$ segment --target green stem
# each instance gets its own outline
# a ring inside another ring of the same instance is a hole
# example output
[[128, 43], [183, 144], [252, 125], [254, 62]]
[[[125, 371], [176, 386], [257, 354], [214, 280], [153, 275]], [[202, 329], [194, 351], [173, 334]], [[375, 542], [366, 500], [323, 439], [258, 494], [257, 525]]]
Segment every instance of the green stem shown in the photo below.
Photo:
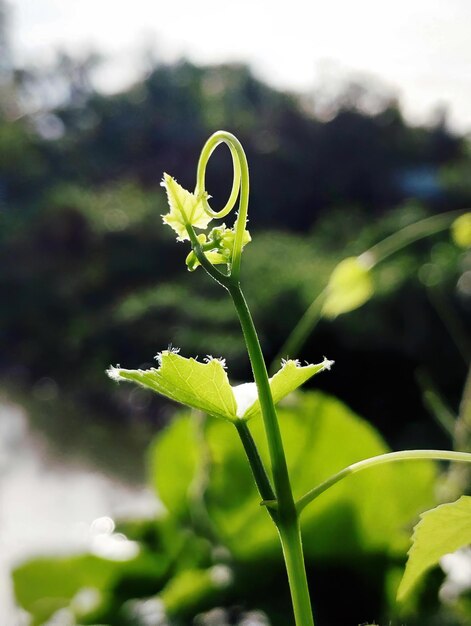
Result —
[[277, 509], [269, 511], [278, 529], [283, 550], [291, 593], [296, 626], [314, 626], [300, 533], [299, 520], [291, 488], [285, 454], [276, 412], [271, 394], [267, 370], [259, 341], [250, 312], [238, 282], [232, 281], [228, 288], [237, 311], [246, 343], [256, 385], [267, 439], [277, 503]]
[[461, 320], [448, 300], [442, 288], [438, 286], [430, 286], [427, 290], [428, 298], [449, 334], [462, 358], [466, 365], [470, 362], [471, 356], [471, 342], [466, 327]]
[[[471, 366], [469, 366], [467, 375], [460, 404], [458, 417], [455, 422], [454, 441], [454, 448], [463, 452], [470, 451], [471, 445]], [[448, 482], [447, 480], [448, 491], [453, 497], [464, 492], [469, 493], [470, 479], [470, 467], [451, 467], [448, 473]]]
[[242, 420], [234, 422], [251, 467], [253, 475], [261, 497], [263, 501], [267, 503], [272, 502], [276, 502], [276, 495], [271, 484], [257, 448], [246, 422]]
[[229, 277], [217, 269], [206, 257], [203, 247], [199, 242], [193, 227], [189, 224], [186, 224], [186, 228], [192, 245], [192, 248], [199, 262], [205, 271], [217, 282], [225, 288], [228, 289], [229, 281]]
[[[468, 434], [471, 429], [471, 365], [469, 366], [461, 401], [460, 406], [459, 420], [463, 422], [468, 430]], [[466, 443], [469, 445], [469, 442]]]
[[464, 452], [469, 450], [471, 446], [471, 364], [468, 370], [461, 401], [457, 420], [455, 421], [454, 444], [454, 448]]
[[311, 502], [331, 487], [348, 476], [368, 468], [392, 462], [424, 459], [435, 460], [440, 460], [471, 463], [471, 453], [437, 450], [406, 450], [396, 452], [388, 453], [363, 460], [353, 464], [343, 469], [326, 480], [308, 492], [297, 501], [296, 506], [298, 514]]
[[370, 268], [393, 254], [419, 240], [433, 235], [448, 229], [456, 218], [464, 212], [461, 209], [456, 211], [442, 213], [417, 221], [403, 228], [389, 236], [373, 246], [359, 257], [364, 259]]
[[268, 375], [261, 348], [249, 309], [243, 294], [238, 284], [234, 284], [228, 287], [239, 317], [247, 348], [258, 393], [259, 400], [267, 438], [275, 488], [280, 515], [290, 517], [295, 510], [291, 487], [288, 474], [286, 459], [277, 417], [270, 389]]
[[[269, 513], [278, 528], [283, 549], [293, 604], [296, 626], [314, 626], [303, 556], [298, 516], [290, 483], [285, 454], [277, 417], [271, 393], [266, 365], [252, 318], [239, 283], [241, 256], [248, 209], [249, 185], [249, 172], [245, 152], [236, 137], [224, 131], [218, 131], [211, 136], [204, 146], [199, 160], [195, 193], [200, 194], [206, 212], [213, 218], [221, 218], [230, 213], [239, 195], [239, 208], [236, 223], [231, 267], [229, 274], [223, 274], [210, 263], [191, 226], [187, 228], [195, 254], [207, 273], [230, 292], [239, 317], [253, 371], [267, 439], [274, 485], [274, 490], [266, 472], [252, 436], [245, 422], [235, 424], [253, 472], [256, 483]], [[213, 211], [207, 201], [205, 190], [205, 175], [207, 164], [213, 151], [222, 143], [226, 143], [231, 152], [234, 170], [233, 183], [229, 200], [220, 212]], [[276, 506], [269, 506], [274, 500]]]
[[304, 560], [299, 520], [296, 519], [295, 523], [282, 526], [278, 528], [285, 561], [295, 617], [297, 626], [314, 626], [314, 622], [311, 605]]
[[317, 324], [321, 317], [322, 309], [326, 294], [325, 288], [314, 300], [302, 316], [274, 359], [270, 368], [272, 370], [277, 367], [281, 359], [290, 357], [294, 358], [298, 353]]
[[449, 437], [453, 440], [455, 433], [457, 418], [456, 416], [446, 403], [429, 376], [422, 368], [416, 372], [416, 380], [422, 392], [423, 401], [424, 405]]

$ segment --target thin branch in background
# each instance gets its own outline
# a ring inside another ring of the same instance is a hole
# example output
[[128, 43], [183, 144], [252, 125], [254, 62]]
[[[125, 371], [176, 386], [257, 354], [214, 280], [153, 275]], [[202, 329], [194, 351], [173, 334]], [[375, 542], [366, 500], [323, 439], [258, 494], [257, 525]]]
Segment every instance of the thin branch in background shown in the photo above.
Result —
[[440, 393], [427, 372], [422, 367], [416, 371], [416, 380], [422, 393], [423, 403], [437, 423], [438, 423], [446, 434], [454, 441], [457, 418], [456, 414], [450, 408]]

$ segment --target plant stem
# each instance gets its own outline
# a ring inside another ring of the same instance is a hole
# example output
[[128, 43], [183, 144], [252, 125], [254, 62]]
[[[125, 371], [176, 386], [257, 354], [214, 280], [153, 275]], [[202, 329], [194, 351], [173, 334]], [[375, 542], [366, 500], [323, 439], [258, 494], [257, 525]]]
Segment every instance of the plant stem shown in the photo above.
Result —
[[464, 441], [458, 441], [458, 444], [469, 448], [470, 443], [469, 440], [469, 434], [471, 430], [471, 365], [469, 366], [467, 375], [460, 405], [459, 420], [461, 423], [462, 421], [467, 432], [468, 437], [464, 437]]
[[300, 319], [287, 339], [282, 346], [278, 354], [273, 361], [270, 370], [274, 369], [279, 363], [282, 358], [295, 357], [321, 318], [322, 312], [322, 307], [324, 303], [327, 291], [323, 289], [310, 305]]
[[314, 622], [310, 600], [309, 592], [305, 567], [299, 521], [297, 518], [294, 524], [283, 525], [278, 528], [284, 556], [288, 577], [293, 606], [297, 626], [314, 626]]
[[471, 355], [471, 342], [465, 325], [457, 314], [444, 292], [444, 290], [438, 286], [431, 286], [426, 290], [431, 303], [454, 343], [466, 366], [470, 363]]
[[429, 376], [423, 369], [419, 369], [416, 373], [416, 379], [422, 393], [424, 405], [449, 437], [454, 440], [457, 417], [446, 403]]
[[[268, 374], [256, 330], [248, 307], [238, 282], [234, 281], [229, 284], [228, 289], [233, 299], [240, 321], [252, 367], [255, 382], [257, 386], [259, 400], [267, 438], [277, 504], [276, 510], [268, 510], [278, 529], [284, 555], [293, 605], [296, 626], [314, 626], [303, 555], [298, 515], [291, 488], [283, 443], [269, 384]], [[266, 485], [261, 484], [265, 490]]]
[[471, 453], [437, 450], [405, 450], [403, 451], [393, 452], [380, 455], [363, 460], [353, 464], [343, 469], [326, 480], [308, 492], [297, 501], [296, 506], [299, 513], [311, 502], [324, 492], [334, 485], [348, 476], [368, 468], [392, 462], [402, 461], [427, 459], [432, 460], [441, 460], [471, 463]]
[[242, 420], [234, 422], [251, 467], [253, 475], [261, 497], [266, 503], [276, 501], [276, 496], [269, 479], [255, 443], [246, 422]]
[[377, 264], [393, 254], [419, 240], [431, 236], [448, 229], [456, 218], [462, 214], [463, 210], [459, 210], [439, 214], [428, 217], [408, 225], [392, 234], [373, 246], [360, 256], [369, 261], [370, 267]]
[[234, 284], [228, 287], [239, 317], [247, 348], [258, 393], [259, 400], [267, 438], [273, 477], [280, 515], [290, 517], [295, 509], [282, 440], [277, 417], [271, 394], [267, 371], [260, 345], [250, 312], [243, 294], [238, 284]]
[[228, 288], [229, 277], [221, 272], [214, 266], [211, 263], [207, 258], [202, 247], [197, 238], [194, 228], [190, 224], [186, 224], [186, 229], [190, 238], [193, 250], [198, 260], [205, 271], [218, 283], [225, 288]]
[[[229, 213], [239, 194], [239, 208], [235, 226], [235, 233], [230, 274], [223, 274], [210, 263], [191, 225], [186, 225], [187, 231], [198, 260], [209, 275], [230, 292], [240, 320], [257, 389], [268, 445], [274, 484], [273, 488], [248, 427], [244, 421], [235, 423], [253, 473], [257, 486], [269, 513], [278, 529], [283, 549], [293, 604], [296, 626], [314, 626], [304, 562], [298, 516], [290, 483], [285, 454], [277, 417], [271, 393], [266, 365], [252, 318], [239, 283], [241, 254], [247, 217], [249, 188], [249, 174], [246, 156], [240, 143], [232, 134], [218, 130], [205, 144], [198, 163], [196, 193], [201, 194], [206, 212], [212, 217], [221, 218]], [[204, 193], [206, 167], [213, 150], [222, 143], [226, 143], [231, 151], [234, 169], [232, 190], [226, 206], [219, 212], [213, 212]]]

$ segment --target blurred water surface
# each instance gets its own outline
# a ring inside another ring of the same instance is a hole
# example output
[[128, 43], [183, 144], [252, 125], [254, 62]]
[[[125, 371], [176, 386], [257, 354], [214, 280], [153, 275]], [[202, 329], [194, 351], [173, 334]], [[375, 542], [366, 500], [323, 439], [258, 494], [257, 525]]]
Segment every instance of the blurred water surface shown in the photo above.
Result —
[[25, 411], [19, 406], [3, 400], [0, 404], [0, 604], [3, 626], [19, 626], [26, 622], [15, 606], [10, 572], [14, 565], [34, 555], [66, 554], [88, 551], [104, 557], [119, 560], [131, 557], [137, 546], [114, 532], [114, 519], [152, 516], [158, 511], [159, 505], [151, 491], [139, 485], [125, 483], [85, 463], [58, 459], [44, 437], [33, 429]]

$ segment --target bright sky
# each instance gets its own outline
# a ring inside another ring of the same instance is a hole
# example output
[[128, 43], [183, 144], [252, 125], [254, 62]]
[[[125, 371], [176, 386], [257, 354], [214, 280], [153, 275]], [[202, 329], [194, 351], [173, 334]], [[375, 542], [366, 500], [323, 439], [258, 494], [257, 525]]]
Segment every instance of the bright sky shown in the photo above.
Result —
[[130, 0], [9, 0], [13, 10], [13, 41], [18, 60], [48, 58], [54, 48], [59, 47], [74, 51], [97, 50], [113, 56], [114, 60], [101, 75], [101, 85], [108, 90], [116, 89], [135, 79], [139, 65], [136, 50], [155, 48], [159, 58], [170, 60], [184, 55], [197, 62], [245, 61], [251, 64], [256, 74], [275, 86], [299, 90], [309, 90], [325, 76], [364, 74], [378, 79], [398, 94], [406, 112], [413, 121], [426, 121], [438, 105], [448, 105], [452, 125], [460, 130], [471, 131], [471, 0], [396, 0], [392, 2], [377, 0], [230, 0]]

